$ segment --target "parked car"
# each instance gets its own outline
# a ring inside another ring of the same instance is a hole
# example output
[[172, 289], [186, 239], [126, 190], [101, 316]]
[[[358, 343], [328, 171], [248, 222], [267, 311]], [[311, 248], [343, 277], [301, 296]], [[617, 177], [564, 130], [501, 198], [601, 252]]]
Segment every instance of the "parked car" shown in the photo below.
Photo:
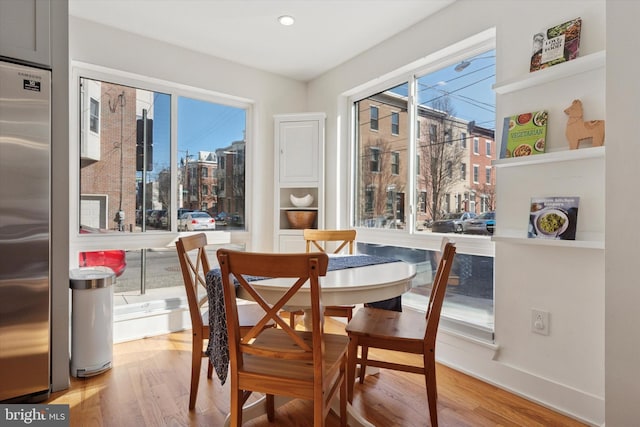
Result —
[[[124, 250], [100, 250], [94, 251], [80, 252], [78, 258], [78, 267], [93, 267], [102, 266], [110, 268], [115, 274], [117, 278], [124, 273], [126, 266], [126, 254]], [[80, 228], [80, 234], [97, 233], [101, 232], [98, 229], [82, 225]]]
[[183, 214], [194, 211], [193, 209], [183, 208], [178, 208], [177, 211], [177, 219], [179, 220]]
[[462, 225], [463, 229], [463, 233], [472, 234], [493, 235], [495, 228], [495, 214], [494, 210], [489, 212], [486, 212], [479, 215], [474, 218], [464, 221]]
[[212, 230], [214, 230], [216, 225], [215, 219], [205, 212], [197, 211], [192, 212], [188, 212], [182, 215], [179, 221], [178, 227], [178, 231]]
[[226, 225], [229, 218], [228, 214], [225, 212], [220, 212], [215, 216], [216, 224], [219, 225]]
[[463, 230], [462, 225], [463, 221], [474, 218], [477, 214], [470, 212], [459, 212], [455, 213], [451, 213], [445, 214], [442, 218], [437, 220], [432, 223], [432, 232], [448, 233], [449, 232], [461, 233]]

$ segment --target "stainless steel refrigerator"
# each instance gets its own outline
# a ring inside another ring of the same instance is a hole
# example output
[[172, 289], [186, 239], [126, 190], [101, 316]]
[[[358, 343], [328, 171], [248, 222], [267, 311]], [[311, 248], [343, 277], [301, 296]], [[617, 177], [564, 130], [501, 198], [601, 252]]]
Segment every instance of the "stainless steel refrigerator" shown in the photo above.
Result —
[[0, 402], [36, 402], [48, 398], [50, 389], [50, 200], [51, 78], [50, 71], [7, 62], [0, 60]]

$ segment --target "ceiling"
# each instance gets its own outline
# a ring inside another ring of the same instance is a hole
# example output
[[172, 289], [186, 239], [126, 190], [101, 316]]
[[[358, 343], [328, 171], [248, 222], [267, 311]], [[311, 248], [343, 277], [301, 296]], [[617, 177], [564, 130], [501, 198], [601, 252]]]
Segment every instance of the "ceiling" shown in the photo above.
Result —
[[[308, 81], [339, 65], [422, 20], [454, 2], [456, 0], [293, 0], [281, 1], [259, 0], [69, 0], [69, 11], [71, 15], [259, 69], [302, 81]], [[277, 18], [284, 14], [293, 16], [297, 22], [292, 26], [286, 27], [279, 24]]]

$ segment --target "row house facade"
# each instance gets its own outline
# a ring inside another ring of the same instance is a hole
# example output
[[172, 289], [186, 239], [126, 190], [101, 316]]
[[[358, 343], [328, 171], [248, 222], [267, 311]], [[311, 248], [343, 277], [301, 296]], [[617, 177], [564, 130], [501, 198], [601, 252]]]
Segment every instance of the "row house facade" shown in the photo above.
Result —
[[216, 171], [218, 167], [218, 158], [216, 153], [207, 151], [200, 151], [194, 156], [185, 156], [183, 163], [183, 196], [182, 207], [187, 209], [204, 211], [214, 215], [217, 211], [218, 196]]
[[[422, 224], [450, 212], [469, 211], [479, 213], [493, 209], [495, 205], [495, 174], [491, 163], [496, 154], [494, 132], [431, 107], [420, 105], [417, 112], [417, 119], [413, 128], [415, 132], [416, 214], [416, 224]], [[357, 102], [358, 120], [358, 193], [356, 211], [361, 225], [380, 227], [406, 226], [408, 204], [407, 187], [410, 142], [406, 96], [386, 91]]]

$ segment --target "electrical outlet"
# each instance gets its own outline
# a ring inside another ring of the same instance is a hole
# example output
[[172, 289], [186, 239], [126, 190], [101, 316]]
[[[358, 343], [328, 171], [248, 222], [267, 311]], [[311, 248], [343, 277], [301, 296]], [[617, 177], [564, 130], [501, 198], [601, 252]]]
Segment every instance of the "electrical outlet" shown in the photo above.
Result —
[[549, 335], [549, 319], [550, 317], [549, 312], [541, 310], [535, 309], [531, 309], [531, 328], [532, 332], [537, 333], [543, 335]]

